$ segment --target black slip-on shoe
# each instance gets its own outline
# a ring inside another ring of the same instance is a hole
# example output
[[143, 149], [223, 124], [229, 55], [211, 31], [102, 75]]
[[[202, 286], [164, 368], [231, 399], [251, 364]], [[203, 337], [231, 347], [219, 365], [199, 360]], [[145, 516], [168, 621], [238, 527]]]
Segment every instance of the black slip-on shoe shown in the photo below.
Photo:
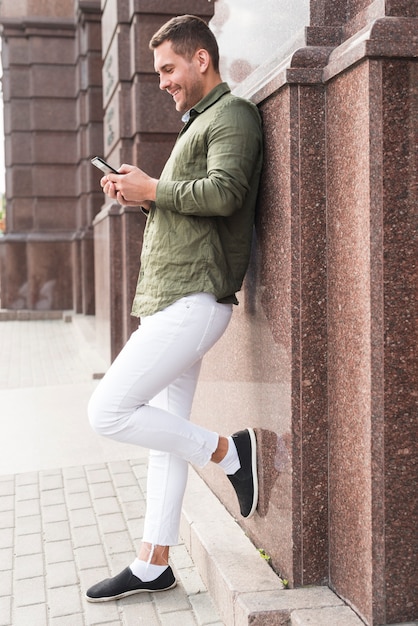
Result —
[[233, 475], [227, 475], [235, 490], [239, 502], [241, 515], [245, 518], [250, 518], [254, 514], [257, 507], [258, 497], [257, 455], [256, 446], [256, 438], [253, 429], [249, 428], [231, 435], [236, 446], [241, 466], [239, 470]]
[[175, 586], [176, 582], [172, 569], [169, 567], [155, 580], [148, 582], [144, 582], [134, 575], [129, 567], [128, 567], [112, 578], [105, 579], [89, 588], [86, 593], [86, 599], [91, 602], [97, 602], [108, 601], [122, 598], [134, 594], [144, 592], [155, 592], [167, 590]]

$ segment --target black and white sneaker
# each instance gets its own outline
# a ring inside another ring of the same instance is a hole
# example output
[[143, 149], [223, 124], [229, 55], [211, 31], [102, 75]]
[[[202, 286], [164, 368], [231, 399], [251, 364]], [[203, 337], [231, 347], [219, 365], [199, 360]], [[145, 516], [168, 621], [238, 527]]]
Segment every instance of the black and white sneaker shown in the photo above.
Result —
[[91, 602], [101, 602], [119, 599], [134, 594], [144, 592], [155, 592], [168, 590], [176, 586], [176, 581], [171, 567], [169, 567], [155, 580], [148, 582], [144, 582], [133, 574], [129, 566], [117, 575], [112, 578], [105, 579], [89, 588], [86, 593], [86, 599]]
[[235, 490], [239, 502], [241, 515], [245, 518], [251, 518], [257, 508], [258, 496], [257, 456], [255, 433], [253, 429], [248, 428], [232, 435], [238, 454], [241, 466], [239, 470], [233, 475], [227, 475]]

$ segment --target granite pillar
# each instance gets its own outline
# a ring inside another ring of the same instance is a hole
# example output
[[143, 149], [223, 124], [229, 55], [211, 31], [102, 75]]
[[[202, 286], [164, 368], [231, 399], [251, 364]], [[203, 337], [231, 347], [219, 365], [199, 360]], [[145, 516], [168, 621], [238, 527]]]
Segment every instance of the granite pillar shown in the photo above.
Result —
[[[29, 15], [25, 24], [3, 15], [7, 8], [2, 6], [3, 38], [5, 141], [7, 171], [6, 178], [6, 233], [0, 244], [5, 248], [2, 254], [2, 306], [6, 308], [36, 308], [40, 307], [65, 308], [68, 304], [68, 286], [71, 282], [71, 269], [64, 260], [68, 252], [69, 233], [74, 226], [74, 185], [71, 180], [75, 173], [76, 144], [75, 139], [75, 120], [68, 117], [74, 97], [74, 75], [73, 52], [74, 26], [67, 17], [53, 16], [49, 27], [36, 15]], [[12, 266], [24, 254], [26, 273], [19, 277], [20, 284], [16, 285], [9, 279], [22, 273]], [[59, 138], [67, 146], [66, 150], [58, 150]], [[18, 255], [10, 252], [16, 244], [20, 250]], [[15, 299], [15, 291], [26, 296]], [[47, 44], [43, 45], [46, 32], [48, 32]], [[60, 213], [61, 219], [56, 220], [56, 213]], [[57, 262], [62, 267], [59, 272]]]
[[[371, 166], [377, 169], [381, 163], [381, 150], [371, 156], [370, 101], [370, 72], [379, 70], [375, 64], [366, 62], [332, 82], [328, 87], [327, 98], [328, 191], [327, 198], [328, 220], [328, 268], [329, 296], [328, 319], [329, 355], [330, 503], [330, 582], [346, 599], [353, 592], [362, 598], [360, 613], [368, 617], [372, 614], [373, 586], [372, 576], [381, 568], [382, 546], [372, 545], [382, 537], [382, 528], [375, 528], [378, 532], [373, 540], [373, 525], [384, 521], [373, 517], [373, 507], [381, 501], [382, 458], [374, 458], [374, 454], [381, 455], [384, 418], [380, 385], [383, 379], [381, 355], [382, 329], [382, 313], [378, 298], [372, 301], [372, 286], [381, 288], [381, 249], [377, 239], [382, 236], [379, 220], [381, 193], [373, 186], [381, 184], [381, 176], [371, 179]], [[372, 548], [379, 559], [379, 568], [373, 568]], [[375, 461], [379, 474], [373, 478], [372, 467]], [[372, 236], [375, 244], [374, 255], [371, 250]], [[378, 206], [370, 207], [370, 199]]]
[[[194, 419], [223, 433], [232, 432], [248, 425], [255, 426], [261, 447], [261, 494], [257, 517], [245, 523], [246, 531], [257, 547], [265, 549], [271, 559], [271, 565], [294, 586], [305, 584], [322, 584], [328, 580], [328, 521], [327, 417], [326, 264], [324, 100], [325, 94], [322, 85], [302, 86], [293, 84], [285, 86], [261, 106], [264, 127], [270, 130], [265, 135], [265, 163], [259, 199], [252, 262], [229, 329], [218, 345], [205, 358], [195, 404]], [[219, 481], [217, 468], [208, 468], [202, 473], [235, 516], [238, 512], [231, 486]]]
[[103, 196], [97, 184], [97, 175], [90, 162], [91, 157], [103, 153], [103, 121], [102, 90], [101, 19], [100, 2], [90, 2], [86, 0], [76, 0], [76, 34], [75, 41], [77, 84], [76, 104], [78, 157], [77, 170], [78, 194], [76, 210], [76, 231], [74, 235], [73, 253], [75, 266], [73, 291], [74, 295], [73, 308], [76, 312], [91, 315], [95, 313], [94, 245], [93, 228], [92, 223], [95, 216], [100, 210]]
[[[385, 410], [384, 440], [385, 530], [385, 566], [384, 589], [387, 597], [386, 618], [388, 623], [401, 619], [417, 618], [418, 577], [416, 556], [418, 552], [417, 513], [417, 493], [418, 475], [416, 458], [417, 430], [416, 423], [417, 403], [415, 390], [417, 386], [417, 284], [416, 261], [417, 242], [418, 168], [417, 137], [418, 133], [418, 63], [401, 59], [385, 61], [382, 67], [383, 107], [383, 165], [385, 174], [383, 182], [383, 236], [385, 243], [383, 250], [383, 307], [384, 385], [380, 382]], [[396, 580], [392, 575], [396, 570]]]
[[[2, 3], [0, 17], [3, 26], [2, 45], [5, 128], [6, 178], [6, 231], [0, 242], [2, 248], [1, 259], [2, 306], [6, 308], [39, 308], [70, 309], [88, 314], [94, 313], [94, 281], [91, 264], [93, 254], [92, 219], [98, 208], [98, 196], [92, 193], [92, 178], [87, 168], [88, 150], [102, 151], [101, 133], [102, 123], [101, 109], [97, 107], [97, 91], [101, 101], [100, 3], [68, 0], [58, 3], [41, 3], [28, 1], [18, 4], [8, 1]], [[19, 269], [13, 266], [19, 257]]]
[[415, 22], [391, 17], [377, 21], [371, 28], [366, 46], [371, 56], [379, 50], [379, 58], [365, 58], [354, 66], [350, 62], [364, 47], [364, 39], [356, 46], [354, 40], [331, 55], [328, 69], [327, 102], [328, 342], [330, 561], [330, 584], [370, 624], [387, 624], [415, 619], [418, 613], [416, 576], [417, 516], [415, 491], [417, 475], [413, 459], [416, 452], [416, 424], [413, 417], [415, 404], [416, 366], [414, 359], [414, 307], [416, 312], [413, 257], [416, 246], [416, 144], [416, 61], [402, 58], [413, 55], [411, 32]]

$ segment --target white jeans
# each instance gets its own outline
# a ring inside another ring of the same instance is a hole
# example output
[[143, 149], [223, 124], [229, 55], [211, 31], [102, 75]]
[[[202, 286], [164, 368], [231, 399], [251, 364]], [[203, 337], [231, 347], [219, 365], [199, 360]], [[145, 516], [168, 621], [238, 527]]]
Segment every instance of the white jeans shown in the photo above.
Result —
[[122, 442], [150, 448], [147, 489], [147, 504], [143, 540], [153, 545], [176, 545], [178, 537], [182, 502], [187, 479], [188, 461], [201, 467], [208, 463], [218, 444], [219, 434], [189, 422], [193, 398], [203, 356], [216, 342], [227, 328], [232, 312], [232, 305], [217, 303], [213, 295], [200, 293], [184, 297], [160, 312], [142, 319], [139, 328], [134, 332], [97, 387], [89, 402], [88, 413], [92, 428], [98, 433]]

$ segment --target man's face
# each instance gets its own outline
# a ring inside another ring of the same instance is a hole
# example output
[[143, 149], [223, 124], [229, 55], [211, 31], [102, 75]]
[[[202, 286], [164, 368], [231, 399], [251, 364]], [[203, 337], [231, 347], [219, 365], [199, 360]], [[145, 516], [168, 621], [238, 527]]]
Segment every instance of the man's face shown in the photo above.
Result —
[[198, 52], [189, 60], [184, 57], [179, 55], [174, 52], [170, 41], [165, 41], [154, 50], [154, 67], [159, 76], [160, 82], [160, 89], [167, 91], [172, 97], [175, 103], [177, 112], [184, 113], [189, 110], [203, 98], [205, 94], [205, 89], [201, 63], [200, 64]]

